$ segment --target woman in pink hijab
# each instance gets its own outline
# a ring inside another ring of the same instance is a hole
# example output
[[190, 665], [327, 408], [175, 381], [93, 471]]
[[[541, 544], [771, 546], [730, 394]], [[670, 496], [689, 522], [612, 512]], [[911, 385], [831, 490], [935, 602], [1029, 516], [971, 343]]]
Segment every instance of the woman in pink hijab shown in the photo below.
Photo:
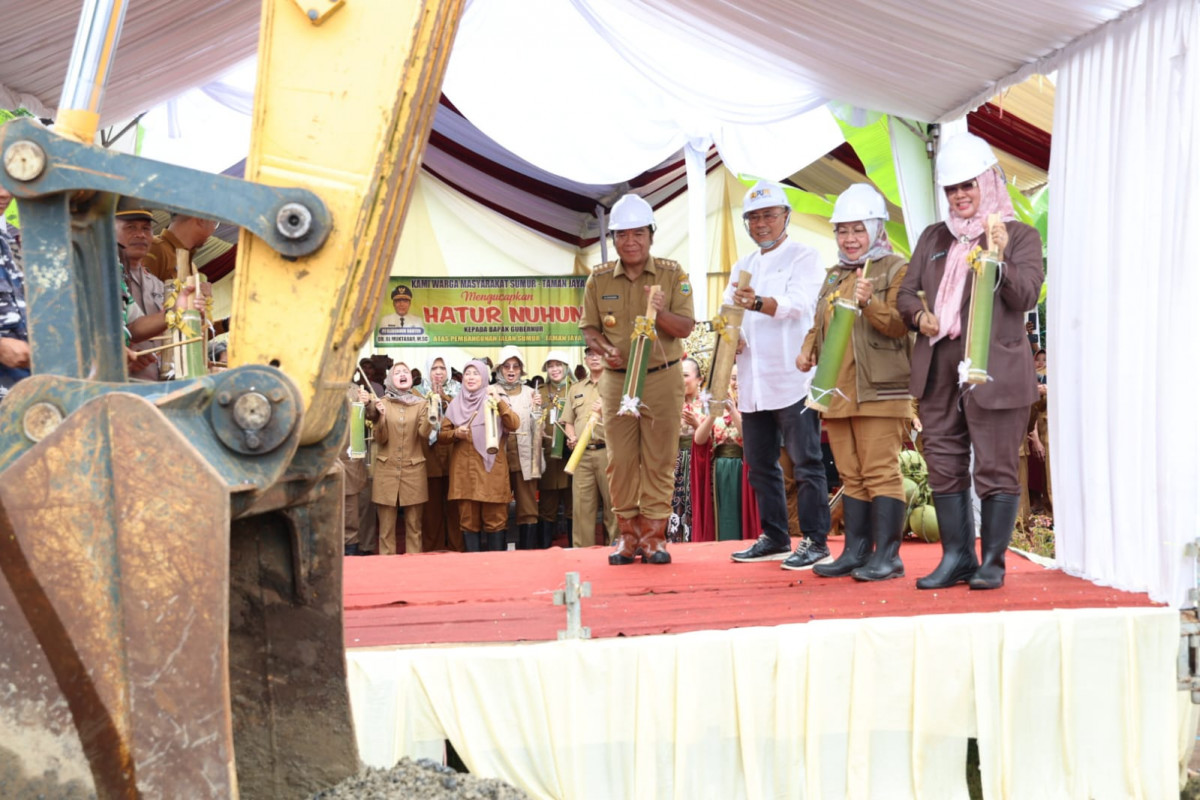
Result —
[[[919, 400], [926, 459], [944, 555], [934, 572], [916, 582], [919, 589], [939, 589], [965, 582], [973, 589], [1000, 589], [1005, 577], [1005, 557], [1019, 505], [1019, 451], [1037, 389], [1024, 326], [1025, 311], [1035, 306], [1043, 279], [1042, 243], [1036, 229], [1015, 220], [1002, 171], [988, 143], [973, 134], [958, 134], [943, 141], [937, 159], [937, 178], [949, 204], [945, 221], [930, 226], [920, 236], [896, 302], [906, 325], [919, 332], [912, 352], [910, 393]], [[1002, 262], [995, 285], [976, 289], [995, 293], [988, 359], [989, 382], [970, 386], [960, 381], [974, 275], [966, 261], [973, 247], [987, 248], [985, 225], [989, 214], [999, 214], [1002, 220], [992, 226], [991, 235]], [[973, 512], [969, 489], [972, 481], [981, 500], [982, 559], [976, 560]]]
[[[497, 386], [487, 386], [488, 367], [480, 360], [471, 360], [463, 368], [462, 388], [448, 406], [442, 420], [439, 439], [453, 441], [449, 464], [449, 500], [458, 501], [460, 521], [466, 551], [504, 550], [510, 493], [507, 454], [504, 438], [519, 427], [520, 419], [509, 405], [507, 395]], [[485, 422], [489, 397], [497, 406], [500, 440], [497, 453], [490, 453], [486, 445]]]

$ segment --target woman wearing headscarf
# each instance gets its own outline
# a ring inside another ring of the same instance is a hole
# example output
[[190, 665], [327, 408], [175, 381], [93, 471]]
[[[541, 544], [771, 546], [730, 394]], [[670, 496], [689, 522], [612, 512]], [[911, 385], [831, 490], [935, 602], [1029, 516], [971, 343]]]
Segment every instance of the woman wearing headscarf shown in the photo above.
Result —
[[561, 350], [550, 350], [542, 367], [546, 377], [545, 383], [537, 389], [541, 409], [543, 461], [545, 466], [538, 484], [538, 507], [540, 523], [539, 544], [542, 549], [548, 548], [552, 545], [560, 504], [562, 508], [567, 529], [567, 546], [572, 546], [572, 506], [571, 477], [563, 470], [570, 455], [564, 445], [558, 457], [553, 456], [553, 443], [556, 430], [562, 427], [560, 419], [565, 411], [571, 374], [567, 354]]
[[906, 503], [898, 456], [903, 442], [904, 422], [910, 417], [911, 399], [908, 390], [911, 345], [909, 333], [895, 303], [907, 269], [907, 261], [893, 252], [884, 226], [888, 215], [885, 200], [870, 184], [854, 184], [838, 197], [831, 219], [839, 252], [839, 263], [829, 269], [818, 298], [814, 326], [807, 335], [796, 365], [805, 372], [817, 363], [833, 318], [833, 297], [851, 299], [859, 309], [837, 378], [835, 391], [823, 399], [828, 408], [822, 415], [838, 472], [843, 484], [844, 550], [834, 562], [816, 564], [814, 573], [827, 578], [849, 575], [859, 580], [874, 581], [902, 577], [905, 571], [899, 553], [905, 519]]
[[681, 424], [671, 505], [671, 513], [666, 530], [667, 542], [692, 542], [691, 450], [696, 429], [706, 417], [705, 403], [700, 399], [700, 390], [703, 379], [698, 361], [690, 357], [684, 357], [681, 363], [684, 397], [681, 412]]
[[398, 507], [403, 510], [405, 525], [405, 553], [422, 553], [423, 506], [428, 497], [425, 449], [432, 427], [428, 414], [427, 402], [413, 390], [410, 367], [402, 360], [397, 360], [386, 378], [384, 397], [374, 401], [374, 435], [376, 448], [372, 495], [377, 510], [380, 555], [396, 554], [395, 528]]
[[[444, 549], [461, 552], [464, 548], [457, 512], [457, 505], [448, 499], [449, 458], [452, 442], [445, 440], [425, 444], [428, 499], [424, 507], [424, 535], [423, 550], [428, 551]], [[433, 353], [428, 359], [421, 391], [428, 403], [431, 423], [440, 429], [441, 418], [449, 404], [460, 388], [459, 382], [451, 380], [449, 360], [443, 354]]]
[[[945, 588], [966, 581], [972, 589], [994, 589], [1004, 585], [1005, 556], [1019, 507], [1019, 451], [1037, 389], [1031, 354], [1024, 326], [1025, 312], [1036, 304], [1043, 277], [1041, 238], [1035, 229], [1015, 220], [1002, 171], [987, 142], [969, 133], [946, 138], [937, 156], [937, 178], [949, 203], [946, 219], [927, 228], [918, 240], [897, 303], [906, 324], [919, 333], [913, 350], [910, 391], [920, 402], [924, 449], [944, 555], [934, 572], [916, 582], [919, 589]], [[988, 350], [988, 382], [967, 386], [959, 380], [966, 367], [965, 338], [968, 330], [971, 289], [976, 280], [967, 260], [974, 247], [986, 248], [988, 232], [1002, 261], [994, 286], [975, 286], [975, 291], [992, 291], [994, 303]], [[982, 564], [975, 557], [973, 512], [969, 490], [972, 477], [981, 505]], [[1002, 219], [987, 230], [988, 214], [998, 214]]]
[[[507, 449], [505, 439], [519, 427], [520, 420], [509, 404], [507, 396], [500, 386], [487, 386], [488, 367], [483, 361], [471, 360], [463, 368], [462, 388], [449, 405], [442, 420], [440, 439], [452, 441], [449, 476], [449, 500], [458, 501], [460, 524], [467, 553], [481, 551], [481, 535], [486, 534], [487, 550], [504, 550], [510, 493]], [[486, 432], [487, 404], [490, 396], [497, 406], [499, 445], [496, 453], [488, 453]]]
[[[497, 386], [501, 388], [518, 419], [515, 436], [507, 437], [507, 461], [510, 478], [510, 489], [516, 505], [516, 518], [518, 530], [517, 549], [536, 549], [543, 544], [538, 535], [539, 511], [537, 497], [538, 482], [545, 468], [541, 428], [541, 395], [524, 383], [525, 368], [523, 354], [517, 346], [509, 345], [500, 349], [495, 378]], [[551, 542], [547, 541], [543, 545], [548, 548]]]

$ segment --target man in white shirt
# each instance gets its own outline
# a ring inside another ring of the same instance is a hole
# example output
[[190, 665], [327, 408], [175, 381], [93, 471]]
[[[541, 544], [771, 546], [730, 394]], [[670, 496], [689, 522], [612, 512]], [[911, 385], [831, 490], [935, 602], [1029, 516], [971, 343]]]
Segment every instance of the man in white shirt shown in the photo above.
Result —
[[[737, 358], [739, 386], [738, 406], [743, 418], [744, 453], [749, 467], [749, 479], [757, 497], [763, 530], [752, 547], [732, 554], [734, 562], [782, 560], [784, 569], [805, 570], [830, 557], [826, 539], [830, 523], [827, 483], [820, 444], [820, 420], [817, 412], [804, 408], [813, 372], [798, 372], [794, 361], [813, 322], [816, 302], [825, 273], [815, 249], [788, 239], [787, 228], [791, 210], [782, 186], [760, 180], [746, 195], [742, 217], [759, 250], [739, 260], [731, 272], [735, 276], [742, 270], [751, 273], [750, 286], [740, 290], [733, 281], [725, 291], [724, 302], [746, 308]], [[793, 553], [789, 536], [787, 506], [779, 457], [781, 439], [795, 467], [802, 539]]]

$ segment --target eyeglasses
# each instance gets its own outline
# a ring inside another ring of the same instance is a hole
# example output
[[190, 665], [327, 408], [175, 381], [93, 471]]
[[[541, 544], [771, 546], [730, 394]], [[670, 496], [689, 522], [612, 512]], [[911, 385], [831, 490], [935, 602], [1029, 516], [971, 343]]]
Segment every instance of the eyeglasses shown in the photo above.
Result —
[[785, 212], [777, 211], [764, 212], [752, 212], [744, 214], [744, 219], [750, 223], [755, 224], [759, 222], [772, 222], [784, 215]]
[[944, 191], [947, 196], [950, 196], [958, 192], [967, 192], [976, 188], [978, 184], [977, 178], [972, 180], [955, 185], [945, 186]]

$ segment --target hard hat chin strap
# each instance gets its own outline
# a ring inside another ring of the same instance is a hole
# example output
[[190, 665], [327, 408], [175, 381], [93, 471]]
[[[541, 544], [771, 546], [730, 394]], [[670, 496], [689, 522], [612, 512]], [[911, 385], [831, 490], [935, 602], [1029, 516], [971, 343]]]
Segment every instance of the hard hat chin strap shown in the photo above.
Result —
[[790, 218], [791, 208], [786, 211], [785, 221], [781, 233], [777, 238], [765, 243], [761, 243], [756, 240], [751, 232], [749, 220], [743, 217], [743, 223], [747, 233], [760, 249], [764, 251], [769, 250], [773, 248], [787, 237], [787, 227], [790, 222]]

